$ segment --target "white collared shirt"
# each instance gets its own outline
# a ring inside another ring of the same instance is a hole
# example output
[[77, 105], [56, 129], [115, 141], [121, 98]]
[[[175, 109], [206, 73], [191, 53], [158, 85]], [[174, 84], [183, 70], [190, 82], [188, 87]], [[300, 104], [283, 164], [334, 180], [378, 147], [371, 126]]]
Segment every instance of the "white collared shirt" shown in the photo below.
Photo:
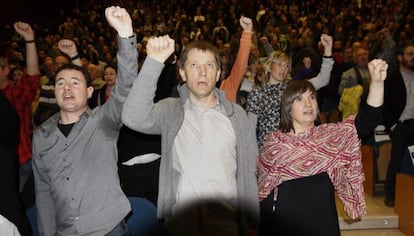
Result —
[[185, 204], [204, 199], [212, 199], [233, 200], [237, 198], [236, 174], [237, 167], [236, 160], [236, 139], [235, 132], [229, 118], [225, 115], [224, 110], [219, 104], [211, 108], [206, 109], [197, 104], [189, 98], [184, 106], [185, 113], [183, 123], [175, 139], [173, 150], [174, 168], [181, 174], [176, 195], [176, 203], [173, 210], [181, 209]]

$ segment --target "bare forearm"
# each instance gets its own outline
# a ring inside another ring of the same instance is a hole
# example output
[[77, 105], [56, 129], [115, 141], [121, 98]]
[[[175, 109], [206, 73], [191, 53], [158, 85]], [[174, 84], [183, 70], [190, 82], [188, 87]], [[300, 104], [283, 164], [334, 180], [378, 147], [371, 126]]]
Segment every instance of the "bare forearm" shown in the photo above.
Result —
[[370, 86], [369, 91], [367, 99], [367, 104], [373, 107], [380, 107], [383, 103], [384, 99], [384, 83], [382, 82], [374, 82], [370, 84]]
[[38, 58], [36, 46], [34, 42], [30, 42], [32, 43], [26, 43], [26, 58], [27, 74], [30, 75], [36, 75], [40, 74], [40, 72]]

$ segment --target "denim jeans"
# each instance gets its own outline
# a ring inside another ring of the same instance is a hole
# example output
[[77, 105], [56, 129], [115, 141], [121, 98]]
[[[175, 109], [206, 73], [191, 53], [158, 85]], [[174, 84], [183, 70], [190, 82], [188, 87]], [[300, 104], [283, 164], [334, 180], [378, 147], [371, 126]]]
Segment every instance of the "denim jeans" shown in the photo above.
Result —
[[116, 225], [114, 229], [107, 234], [105, 235], [108, 236], [130, 236], [130, 234], [126, 223], [125, 220], [123, 220], [117, 225]]

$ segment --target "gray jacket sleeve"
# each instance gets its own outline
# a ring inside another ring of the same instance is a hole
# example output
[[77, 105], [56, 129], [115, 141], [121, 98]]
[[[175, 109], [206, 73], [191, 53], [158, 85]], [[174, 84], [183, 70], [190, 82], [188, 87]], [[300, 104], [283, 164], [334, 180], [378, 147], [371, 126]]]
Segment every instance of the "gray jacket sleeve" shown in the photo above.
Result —
[[318, 74], [316, 77], [310, 79], [309, 81], [312, 83], [316, 90], [320, 90], [319, 89], [328, 85], [330, 79], [332, 67], [333, 67], [334, 61], [332, 58], [323, 58], [320, 72]]
[[117, 67], [118, 67], [117, 74], [117, 79], [114, 87], [107, 102], [102, 105], [102, 110], [103, 116], [102, 124], [106, 127], [112, 127], [116, 131], [120, 129], [122, 125], [121, 118], [121, 114], [124, 103], [131, 89], [133, 81], [137, 77], [138, 71], [138, 53], [136, 47], [136, 37], [122, 38], [118, 36]]
[[158, 79], [165, 65], [149, 57], [147, 57], [144, 62], [137, 79], [133, 83], [132, 89], [126, 100], [122, 113], [122, 122], [131, 129], [144, 133], [151, 134], [161, 134], [161, 129], [160, 122], [162, 109], [160, 110], [161, 106], [155, 106], [153, 101], [155, 94]]

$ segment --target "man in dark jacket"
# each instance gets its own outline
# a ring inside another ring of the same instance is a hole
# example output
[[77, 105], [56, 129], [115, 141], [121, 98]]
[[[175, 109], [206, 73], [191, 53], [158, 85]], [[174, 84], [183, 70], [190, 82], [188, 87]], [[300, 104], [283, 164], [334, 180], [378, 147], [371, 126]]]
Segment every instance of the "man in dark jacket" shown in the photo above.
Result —
[[[23, 204], [20, 197], [18, 186], [18, 156], [17, 151], [19, 136], [19, 118], [14, 108], [1, 89], [0, 92], [0, 109], [1, 113], [0, 118], [0, 124], [3, 124], [0, 134], [0, 172], [2, 177], [0, 179], [0, 188], [3, 193], [0, 198], [0, 214], [6, 218], [11, 222], [15, 224], [21, 235], [31, 235], [31, 230], [25, 214]], [[3, 65], [0, 70], [4, 70]]]
[[402, 158], [407, 151], [407, 147], [414, 144], [414, 41], [403, 44], [397, 52], [397, 59], [399, 64], [398, 68], [395, 68], [388, 74], [393, 77], [385, 81], [384, 109], [384, 124], [389, 132], [392, 144], [391, 157], [387, 172], [385, 184], [385, 190], [386, 196], [385, 201], [385, 205], [392, 207], [394, 205], [396, 174], [400, 168]]

